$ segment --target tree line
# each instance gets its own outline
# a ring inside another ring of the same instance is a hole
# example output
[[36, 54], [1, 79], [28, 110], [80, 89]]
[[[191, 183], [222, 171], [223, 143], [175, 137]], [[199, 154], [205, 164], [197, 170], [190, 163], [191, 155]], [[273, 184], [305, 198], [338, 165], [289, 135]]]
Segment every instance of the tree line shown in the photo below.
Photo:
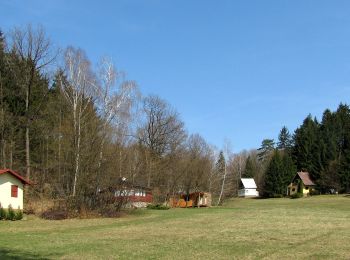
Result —
[[321, 193], [328, 193], [332, 191], [336, 191], [342, 193], [350, 193], [350, 110], [348, 105], [344, 104], [340, 104], [336, 111], [325, 109], [321, 122], [309, 115], [304, 119], [302, 124], [296, 129], [293, 135], [289, 133], [287, 128], [283, 127], [280, 132], [277, 145], [276, 146], [273, 139], [264, 139], [258, 155], [261, 162], [268, 161], [265, 164], [264, 180], [262, 184], [263, 192], [266, 197], [282, 196], [286, 194], [288, 185], [297, 171], [307, 171], [316, 185], [316, 189]]
[[165, 201], [168, 197], [181, 192], [187, 193], [202, 190], [223, 195], [222, 180], [225, 174], [217, 170], [216, 163], [218, 153], [217, 149], [210, 145], [198, 134], [189, 134], [179, 114], [168, 102], [156, 95], [143, 96], [136, 81], [128, 79], [126, 73], [117, 69], [111, 58], [103, 56], [97, 64], [92, 64], [84, 50], [71, 46], [64, 49], [56, 49], [43, 28], [29, 25], [25, 27], [15, 27], [5, 35], [0, 31], [0, 163], [2, 168], [12, 168], [23, 174], [35, 184], [27, 192], [27, 197], [46, 196], [50, 198], [75, 198], [81, 204], [92, 205], [94, 196], [100, 189], [115, 184], [119, 178], [124, 177], [132, 183], [153, 188], [155, 201]]
[[259, 149], [233, 154], [228, 144], [220, 151], [198, 134], [189, 134], [178, 112], [167, 101], [156, 95], [143, 96], [136, 81], [128, 79], [126, 73], [117, 69], [111, 58], [103, 56], [97, 64], [92, 64], [84, 50], [71, 46], [64, 49], [56, 49], [43, 28], [28, 26], [20, 28], [16, 27], [6, 34], [0, 33], [0, 163], [2, 168], [11, 168], [22, 173], [36, 185], [27, 191], [29, 197], [44, 196], [51, 198], [61, 198], [74, 197], [80, 204], [91, 205], [98, 190], [113, 184], [122, 176], [132, 183], [152, 188], [155, 200], [161, 202], [181, 192], [206, 191], [212, 192], [219, 205], [227, 197], [236, 196], [240, 177], [251, 177], [255, 179], [261, 193], [268, 197], [285, 195], [287, 186], [297, 171], [309, 171], [320, 191], [325, 192], [331, 188], [344, 192], [349, 192], [350, 186], [350, 136], [350, 114], [348, 105], [341, 104], [335, 112], [325, 110], [321, 123], [309, 115], [292, 136], [285, 126], [281, 130], [277, 144], [271, 139], [265, 139]]

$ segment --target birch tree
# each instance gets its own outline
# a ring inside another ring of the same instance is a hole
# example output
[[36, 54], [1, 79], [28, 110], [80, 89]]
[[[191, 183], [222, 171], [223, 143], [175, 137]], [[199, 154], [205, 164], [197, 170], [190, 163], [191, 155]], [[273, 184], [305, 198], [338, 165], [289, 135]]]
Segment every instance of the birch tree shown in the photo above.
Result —
[[98, 167], [99, 175], [103, 158], [103, 151], [107, 136], [108, 128], [115, 125], [117, 128], [130, 117], [130, 111], [134, 101], [137, 96], [137, 87], [135, 82], [125, 80], [124, 73], [117, 71], [111, 59], [105, 57], [101, 59], [99, 66], [99, 71], [98, 75], [99, 77], [98, 94], [97, 98], [99, 110], [102, 120], [101, 140]]
[[227, 161], [231, 156], [231, 154], [230, 145], [228, 141], [225, 141], [224, 149], [225, 150], [220, 152], [219, 157], [217, 164], [219, 174], [222, 174], [222, 180], [219, 198], [217, 204], [217, 205], [221, 205], [219, 204], [222, 203], [222, 200], [224, 192], [226, 181], [228, 173], [227, 166]]
[[80, 168], [81, 144], [81, 133], [83, 117], [89, 105], [93, 102], [93, 98], [96, 93], [96, 82], [92, 72], [90, 63], [83, 50], [70, 47], [68, 47], [64, 54], [64, 72], [65, 70], [67, 84], [66, 85], [62, 79], [61, 84], [62, 93], [69, 103], [73, 118], [73, 127], [74, 131], [73, 135], [74, 145], [74, 174], [72, 196], [76, 195], [77, 186]]

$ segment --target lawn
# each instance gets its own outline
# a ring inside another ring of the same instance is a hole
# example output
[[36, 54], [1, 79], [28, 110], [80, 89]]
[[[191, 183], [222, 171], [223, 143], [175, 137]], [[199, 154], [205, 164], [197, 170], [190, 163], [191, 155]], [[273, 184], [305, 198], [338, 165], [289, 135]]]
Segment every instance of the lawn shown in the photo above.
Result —
[[299, 199], [271, 199], [267, 200], [247, 199], [234, 199], [229, 201], [222, 207], [194, 209], [173, 209], [164, 211], [154, 210], [140, 210], [127, 217], [116, 219], [75, 219], [60, 221], [49, 221], [30, 216], [26, 220], [14, 222], [0, 221], [0, 259], [50, 259], [54, 258], [69, 259], [220, 259], [244, 258], [249, 259], [290, 259], [294, 258], [321, 259], [350, 259], [350, 197], [338, 196], [316, 196], [311, 198]]

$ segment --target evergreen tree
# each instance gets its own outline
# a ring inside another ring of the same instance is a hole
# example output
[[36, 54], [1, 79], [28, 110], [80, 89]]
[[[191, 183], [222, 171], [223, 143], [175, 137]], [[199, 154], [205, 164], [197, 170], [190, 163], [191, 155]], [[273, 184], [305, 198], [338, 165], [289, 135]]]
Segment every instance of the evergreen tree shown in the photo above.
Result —
[[319, 124], [316, 119], [312, 119], [310, 114], [304, 121], [302, 125], [295, 131], [294, 139], [293, 156], [295, 162], [298, 170], [308, 171], [315, 180], [319, 178], [322, 169], [322, 165], [320, 147], [320, 139]]
[[278, 139], [277, 148], [282, 150], [286, 149], [290, 149], [292, 146], [292, 138], [290, 133], [286, 126], [284, 126], [281, 130]]
[[275, 197], [280, 195], [283, 194], [283, 189], [284, 189], [283, 185], [282, 168], [282, 159], [279, 151], [275, 150], [270, 161], [265, 173], [264, 188], [264, 196], [267, 197]]
[[246, 161], [245, 169], [243, 173], [243, 178], [253, 178], [255, 176], [256, 172], [256, 168], [253, 162], [253, 160], [250, 155], [249, 155]]
[[296, 167], [293, 161], [291, 154], [288, 152], [283, 152], [282, 163], [282, 167], [281, 171], [283, 183], [283, 187], [281, 187], [281, 189], [283, 192], [282, 194], [286, 195], [287, 187], [290, 183], [295, 175], [297, 171]]
[[225, 165], [226, 163], [223, 151], [220, 151], [218, 159], [216, 163], [216, 168], [218, 173], [220, 174], [224, 174], [225, 169]]
[[350, 192], [350, 109], [348, 105], [340, 104], [336, 112], [338, 120], [338, 124], [340, 124], [340, 132], [338, 140], [338, 145], [340, 152], [339, 157], [340, 165], [338, 174], [339, 176], [341, 187], [341, 192], [346, 192], [346, 193]]
[[258, 155], [258, 159], [261, 161], [265, 161], [274, 149], [275, 145], [274, 140], [272, 139], [264, 139], [262, 142], [261, 147], [257, 150], [259, 151]]

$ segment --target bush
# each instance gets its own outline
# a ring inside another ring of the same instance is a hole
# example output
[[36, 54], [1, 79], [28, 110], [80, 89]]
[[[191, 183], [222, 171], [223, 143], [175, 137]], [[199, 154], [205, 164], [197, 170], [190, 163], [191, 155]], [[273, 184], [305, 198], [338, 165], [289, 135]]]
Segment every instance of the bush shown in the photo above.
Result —
[[170, 207], [160, 204], [149, 204], [148, 206], [147, 204], [147, 209], [162, 210], [168, 210]]
[[273, 194], [273, 198], [283, 198], [283, 194]]
[[5, 220], [7, 217], [7, 213], [5, 209], [0, 205], [0, 220]]
[[296, 193], [290, 196], [291, 199], [296, 199], [304, 197], [303, 196], [303, 194], [301, 193]]
[[23, 212], [22, 209], [21, 211], [19, 207], [15, 215], [15, 220], [19, 220], [23, 219]]
[[16, 213], [13, 209], [11, 205], [9, 205], [7, 212], [7, 220], [16, 220]]
[[68, 217], [68, 212], [63, 210], [47, 210], [41, 214], [41, 218], [51, 220], [60, 220], [67, 219]]
[[320, 195], [320, 192], [317, 190], [311, 190], [309, 193], [310, 196], [316, 195]]

